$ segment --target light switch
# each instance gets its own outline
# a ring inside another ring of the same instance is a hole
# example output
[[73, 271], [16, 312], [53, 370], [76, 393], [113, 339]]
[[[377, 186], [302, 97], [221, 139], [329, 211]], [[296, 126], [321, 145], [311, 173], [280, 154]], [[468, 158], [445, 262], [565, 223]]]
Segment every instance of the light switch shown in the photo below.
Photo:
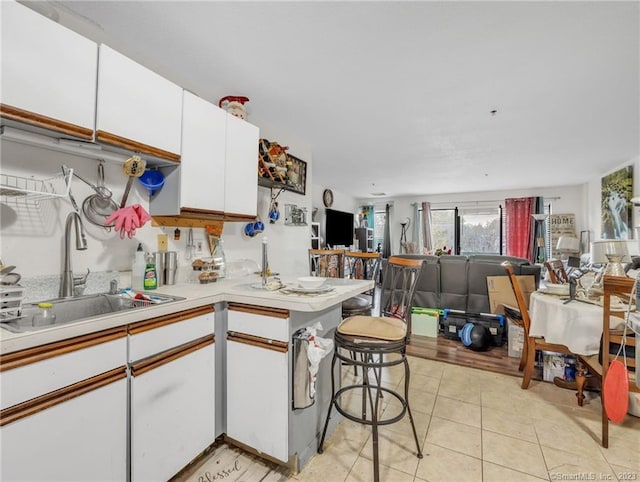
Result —
[[157, 247], [158, 251], [167, 251], [168, 247], [168, 236], [165, 234], [158, 234], [157, 237]]

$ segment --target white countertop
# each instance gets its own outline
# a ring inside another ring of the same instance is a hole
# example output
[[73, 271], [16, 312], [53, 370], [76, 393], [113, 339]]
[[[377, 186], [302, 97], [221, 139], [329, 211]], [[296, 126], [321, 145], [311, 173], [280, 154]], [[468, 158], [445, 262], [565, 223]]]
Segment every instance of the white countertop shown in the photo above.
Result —
[[[326, 279], [335, 289], [329, 293], [310, 296], [306, 295], [289, 294], [253, 288], [252, 285], [259, 284], [261, 279], [257, 276], [248, 277], [231, 280], [221, 280], [215, 283], [205, 284], [179, 284], [162, 287], [154, 291], [161, 294], [184, 297], [183, 300], [96, 317], [86, 321], [74, 322], [32, 332], [16, 333], [0, 328], [0, 355], [78, 336], [188, 309], [224, 301], [250, 304], [261, 306], [287, 309], [291, 311], [312, 312], [324, 310], [358, 294], [373, 288], [373, 280]], [[293, 280], [281, 279], [285, 285]]]

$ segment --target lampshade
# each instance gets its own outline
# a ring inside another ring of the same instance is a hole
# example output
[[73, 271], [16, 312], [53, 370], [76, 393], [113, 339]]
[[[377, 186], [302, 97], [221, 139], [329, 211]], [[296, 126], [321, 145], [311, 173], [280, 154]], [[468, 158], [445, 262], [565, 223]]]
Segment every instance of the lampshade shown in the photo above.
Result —
[[560, 236], [557, 243], [556, 250], [560, 252], [567, 252], [565, 253], [578, 252], [579, 250], [579, 241], [577, 238], [570, 236]]
[[546, 219], [547, 215], [547, 214], [542, 213], [538, 213], [536, 214], [532, 214], [532, 217], [537, 221], [543, 221]]
[[623, 262], [629, 262], [630, 260], [627, 243], [625, 240], [601, 240], [595, 241], [591, 244], [591, 262], [594, 264], [605, 264], [609, 262], [607, 255], [617, 255], [622, 257], [620, 261]]

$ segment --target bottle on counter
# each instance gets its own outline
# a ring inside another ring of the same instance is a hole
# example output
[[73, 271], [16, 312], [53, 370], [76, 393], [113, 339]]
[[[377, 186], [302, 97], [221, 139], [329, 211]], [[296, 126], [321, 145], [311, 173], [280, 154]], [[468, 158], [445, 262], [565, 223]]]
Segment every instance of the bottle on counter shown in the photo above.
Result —
[[145, 253], [140, 242], [134, 255], [134, 259], [132, 267], [132, 272], [131, 279], [132, 289], [137, 290], [144, 290], [144, 279], [146, 267]]
[[152, 290], [157, 288], [157, 272], [156, 268], [155, 259], [153, 255], [149, 253], [146, 260], [146, 267], [144, 273], [144, 279], [143, 284], [144, 290]]
[[55, 324], [56, 316], [53, 312], [53, 303], [43, 302], [38, 304], [39, 311], [33, 315], [32, 322], [32, 326], [43, 326]]

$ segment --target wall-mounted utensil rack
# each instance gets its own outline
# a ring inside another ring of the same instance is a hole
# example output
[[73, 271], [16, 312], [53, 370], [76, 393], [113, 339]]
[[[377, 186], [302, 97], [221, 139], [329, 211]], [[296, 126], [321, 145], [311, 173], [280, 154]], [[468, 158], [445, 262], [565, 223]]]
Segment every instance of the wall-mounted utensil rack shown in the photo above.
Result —
[[45, 179], [39, 179], [31, 177], [26, 177], [0, 173], [0, 196], [11, 197], [18, 197], [22, 199], [37, 201], [47, 199], [66, 198], [68, 196], [73, 175], [73, 169], [69, 168], [65, 172], [51, 178]]

